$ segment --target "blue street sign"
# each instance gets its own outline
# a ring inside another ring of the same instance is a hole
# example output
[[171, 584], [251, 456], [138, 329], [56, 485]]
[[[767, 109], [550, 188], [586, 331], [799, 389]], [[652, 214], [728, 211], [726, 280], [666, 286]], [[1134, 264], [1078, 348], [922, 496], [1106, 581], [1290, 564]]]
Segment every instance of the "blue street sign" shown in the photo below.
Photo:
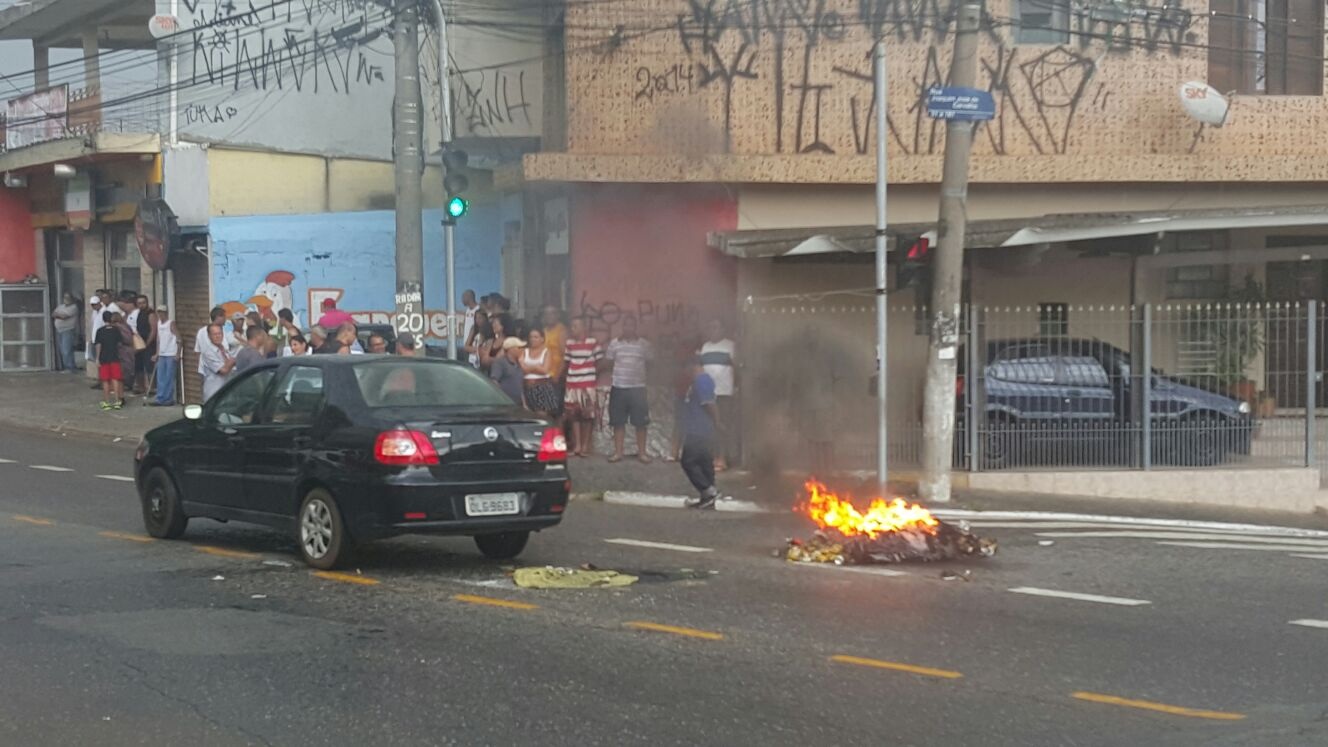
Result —
[[927, 103], [927, 110], [930, 117], [938, 119], [965, 121], [986, 121], [995, 117], [995, 100], [989, 91], [962, 87], [933, 87], [928, 90]]

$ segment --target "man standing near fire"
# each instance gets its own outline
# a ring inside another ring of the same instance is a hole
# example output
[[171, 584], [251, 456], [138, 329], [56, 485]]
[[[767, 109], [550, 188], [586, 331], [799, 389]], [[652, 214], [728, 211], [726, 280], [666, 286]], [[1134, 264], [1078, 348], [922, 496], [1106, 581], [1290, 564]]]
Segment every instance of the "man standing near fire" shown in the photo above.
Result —
[[691, 359], [688, 365], [691, 376], [691, 384], [684, 399], [681, 413], [683, 440], [680, 462], [685, 474], [699, 494], [699, 498], [687, 501], [688, 508], [713, 509], [720, 496], [715, 483], [715, 443], [720, 424], [714, 380], [703, 368], [700, 356]]

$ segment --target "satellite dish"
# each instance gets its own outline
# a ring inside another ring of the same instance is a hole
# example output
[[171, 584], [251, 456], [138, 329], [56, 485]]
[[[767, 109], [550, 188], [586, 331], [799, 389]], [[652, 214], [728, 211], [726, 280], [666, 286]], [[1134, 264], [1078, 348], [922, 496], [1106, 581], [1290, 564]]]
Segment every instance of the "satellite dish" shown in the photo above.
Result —
[[173, 35], [177, 33], [181, 30], [180, 22], [178, 18], [172, 15], [162, 14], [152, 16], [149, 20], [148, 25], [149, 32], [154, 38], [159, 40]]
[[1181, 103], [1186, 113], [1203, 124], [1220, 127], [1225, 123], [1231, 103], [1218, 91], [1203, 81], [1190, 81], [1182, 84], [1179, 89]]

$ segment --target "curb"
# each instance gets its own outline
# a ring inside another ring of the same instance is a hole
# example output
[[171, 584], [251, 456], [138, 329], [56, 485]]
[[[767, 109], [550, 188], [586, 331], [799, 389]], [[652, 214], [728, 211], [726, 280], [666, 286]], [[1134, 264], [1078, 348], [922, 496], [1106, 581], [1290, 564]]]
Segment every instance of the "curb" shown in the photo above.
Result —
[[1019, 520], [1079, 522], [1110, 525], [1199, 530], [1220, 530], [1312, 538], [1328, 537], [1328, 531], [1281, 526], [1180, 519], [1167, 519], [1055, 512], [998, 510], [984, 511], [960, 509], [933, 509], [931, 513], [942, 519], [981, 521]]
[[0, 421], [0, 425], [14, 430], [43, 435], [91, 441], [104, 441], [112, 443], [121, 443], [129, 441], [131, 446], [137, 443], [138, 436], [127, 436], [63, 426], [56, 428], [46, 425], [40, 425], [15, 421], [6, 420]]
[[[627, 491], [606, 491], [603, 495], [603, 502], [612, 504], [654, 508], [686, 509], [687, 497], [644, 493]], [[750, 501], [731, 499], [717, 502], [714, 510], [724, 512], [747, 513], [770, 513], [770, 510]]]
[[[1308, 538], [1328, 538], [1328, 531], [1284, 526], [1180, 519], [1168, 519], [1059, 512], [996, 510], [938, 509], [931, 510], [940, 519], [982, 521], [1018, 520], [1079, 522], [1127, 527], [1173, 528], [1195, 530], [1220, 530]], [[628, 491], [606, 491], [601, 499], [604, 503], [652, 508], [684, 509], [688, 497]], [[768, 514], [773, 510], [750, 501], [730, 500], [716, 503], [716, 511]]]

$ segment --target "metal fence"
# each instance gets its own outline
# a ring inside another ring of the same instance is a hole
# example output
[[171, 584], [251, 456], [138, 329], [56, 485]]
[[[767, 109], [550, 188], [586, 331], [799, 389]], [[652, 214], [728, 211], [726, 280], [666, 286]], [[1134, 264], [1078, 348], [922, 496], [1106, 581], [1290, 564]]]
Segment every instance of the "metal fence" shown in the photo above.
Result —
[[[1318, 403], [1324, 402], [1325, 335], [1320, 303], [1231, 303], [1113, 306], [968, 307], [961, 330], [954, 461], [956, 468], [974, 470], [1029, 470], [1317, 467], [1328, 467], [1328, 425], [1316, 420]], [[772, 449], [783, 463], [806, 463], [831, 441], [835, 469], [872, 468], [877, 432], [871, 400], [875, 364], [872, 308], [866, 304], [749, 305], [744, 315], [746, 432], [755, 436], [753, 449]], [[917, 466], [921, 455], [922, 386], [928, 352], [924, 308], [891, 308], [888, 353], [889, 456], [894, 466]]]

